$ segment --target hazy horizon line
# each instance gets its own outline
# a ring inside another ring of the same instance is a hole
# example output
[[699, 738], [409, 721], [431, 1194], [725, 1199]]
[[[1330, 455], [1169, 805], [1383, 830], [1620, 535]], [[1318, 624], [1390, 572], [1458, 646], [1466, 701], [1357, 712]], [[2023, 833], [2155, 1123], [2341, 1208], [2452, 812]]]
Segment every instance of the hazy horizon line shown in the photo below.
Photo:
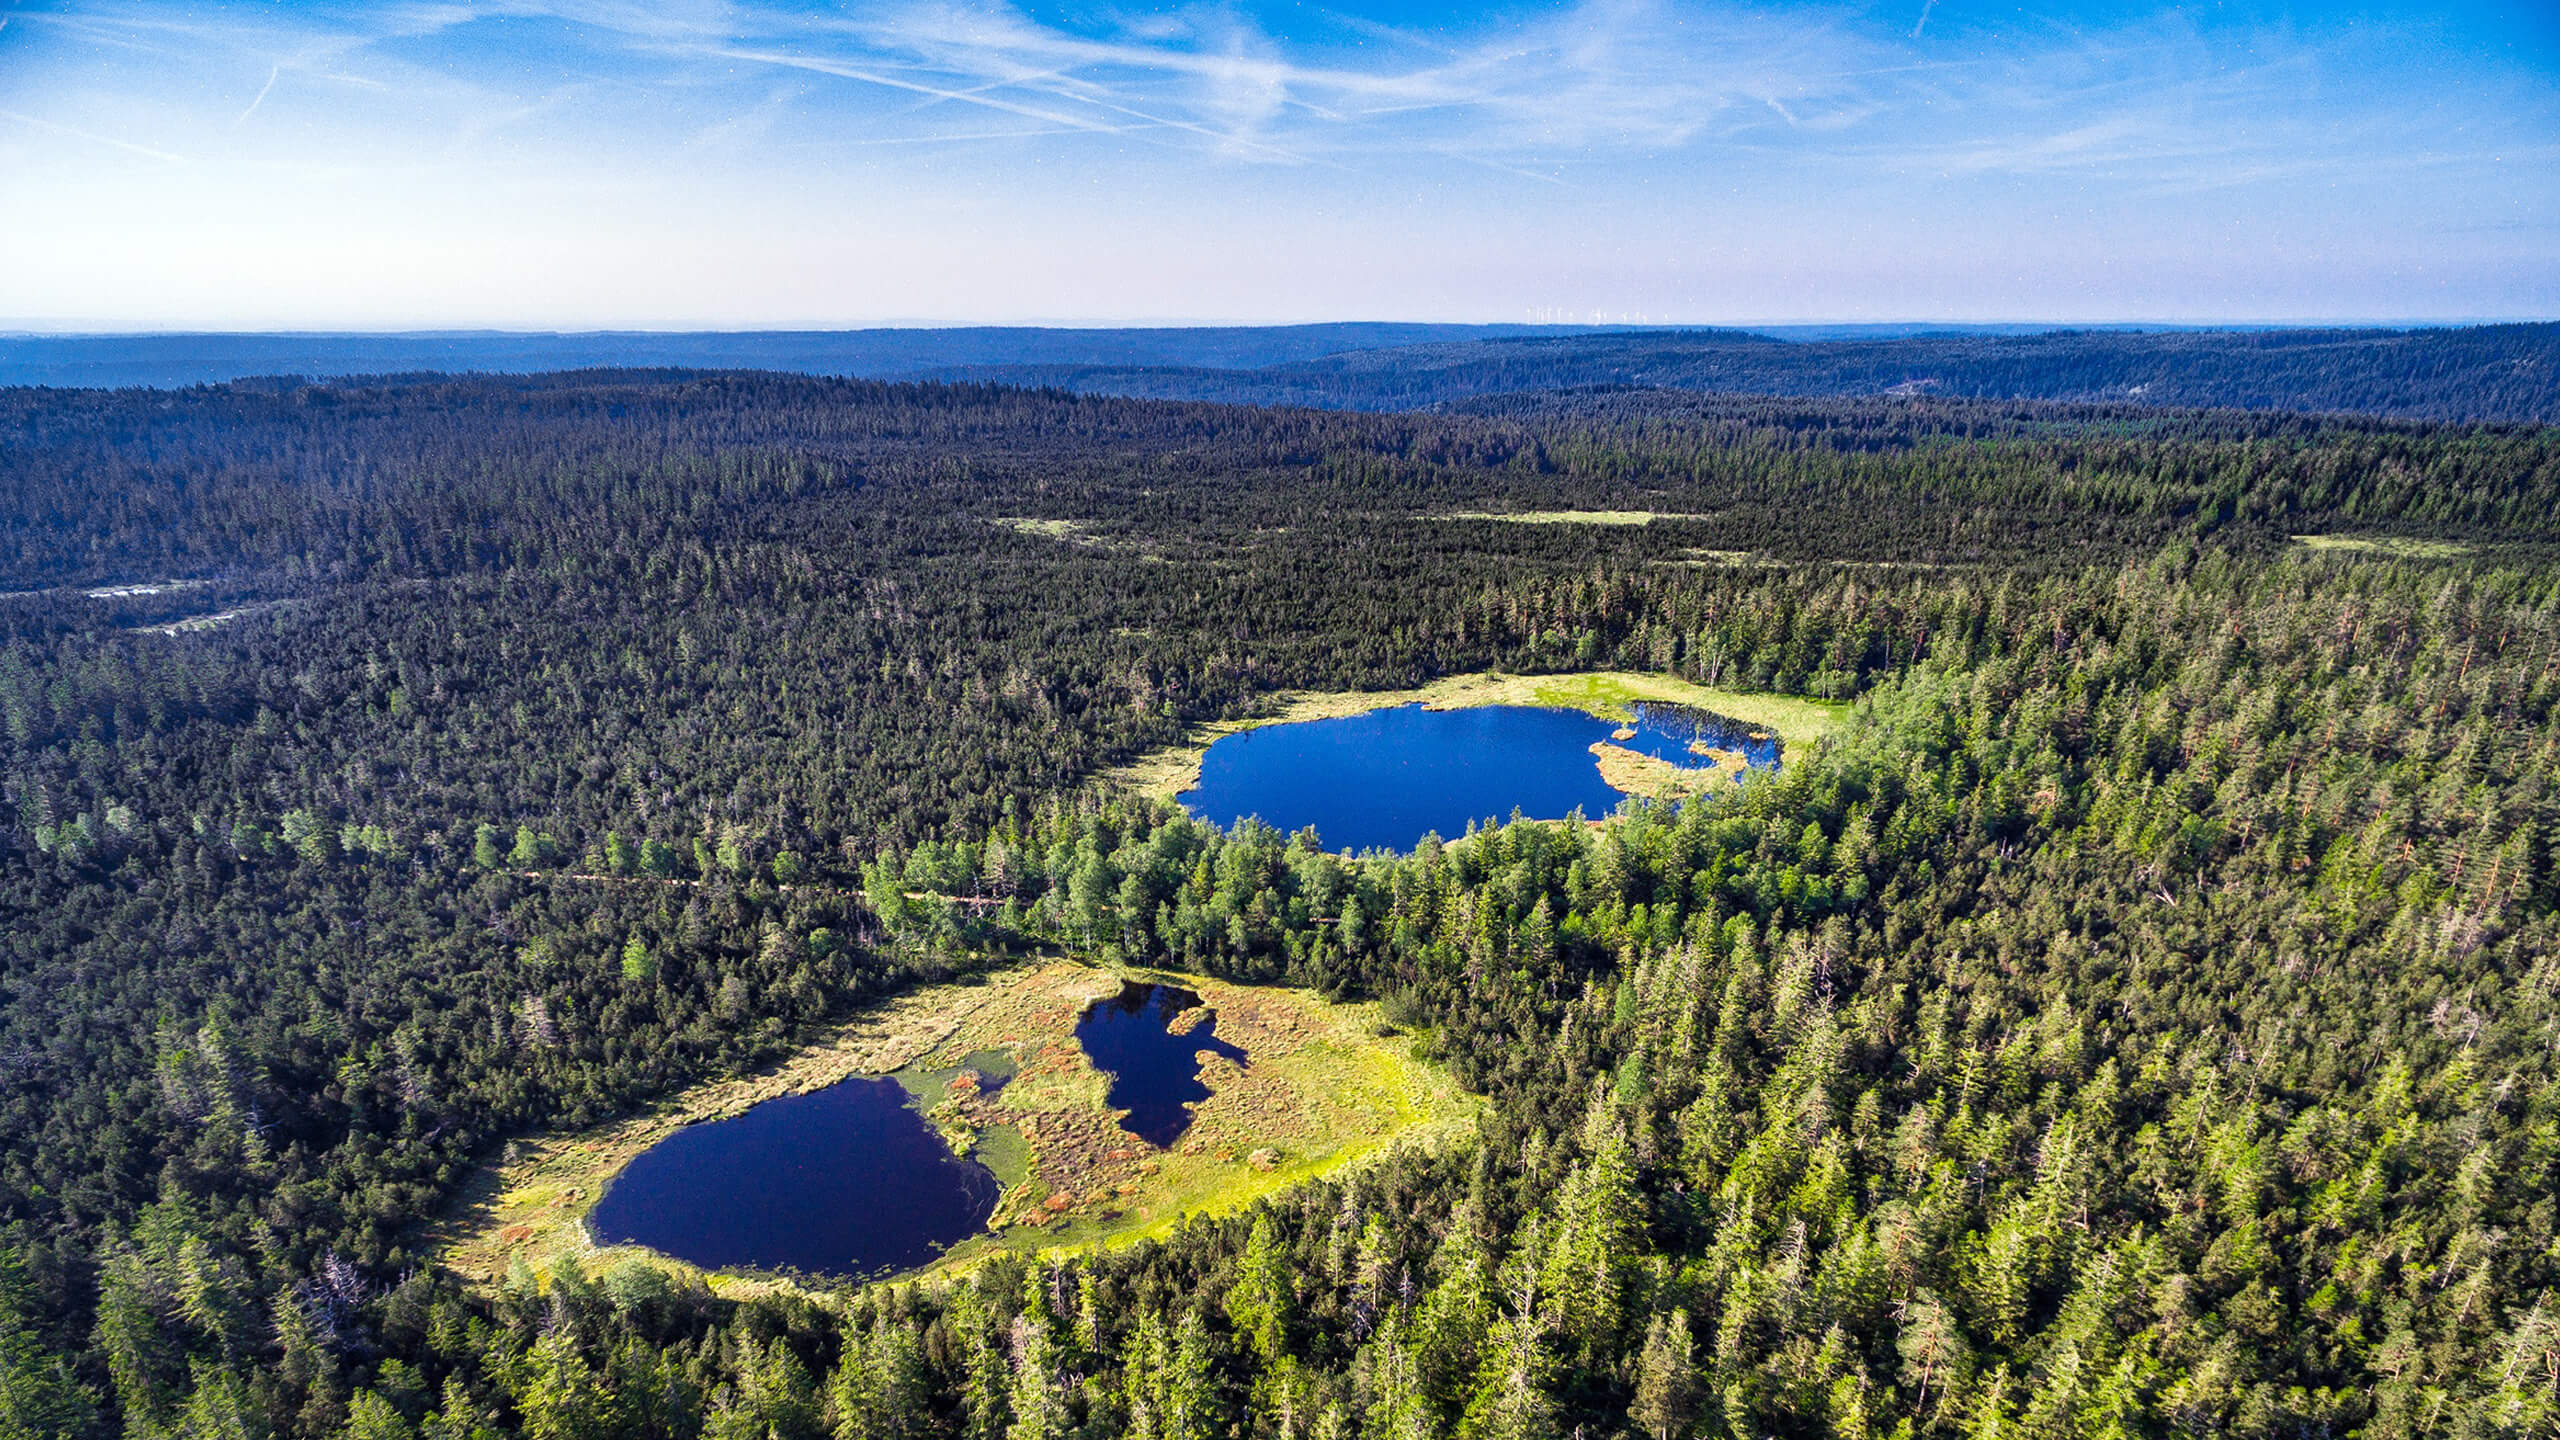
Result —
[[2212, 317], [1955, 318], [1928, 316], [1889, 319], [1497, 320], [1468, 320], [1349, 317], [1323, 320], [1147, 319], [1118, 320], [1069, 318], [989, 320], [895, 318], [857, 322], [743, 325], [453, 326], [224, 328], [202, 327], [133, 327], [0, 316], [0, 340], [203, 338], [397, 338], [838, 335], [899, 331], [928, 332], [978, 330], [1077, 331], [1291, 330], [1363, 325], [1485, 329], [1500, 328], [1587, 332], [1610, 331], [1757, 330], [1939, 327], [1950, 329], [2151, 329], [2220, 330], [2363, 329], [2388, 330], [2449, 329], [2560, 323], [2560, 314], [2492, 316]]

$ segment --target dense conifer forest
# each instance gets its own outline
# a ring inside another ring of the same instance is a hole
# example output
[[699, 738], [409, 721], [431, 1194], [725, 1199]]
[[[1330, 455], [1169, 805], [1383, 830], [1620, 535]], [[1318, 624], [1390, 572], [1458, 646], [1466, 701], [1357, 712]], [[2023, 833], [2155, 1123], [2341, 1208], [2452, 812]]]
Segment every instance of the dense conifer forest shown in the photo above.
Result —
[[[1994, 400], [1545, 394], [1390, 416], [737, 374], [593, 372], [0, 396], [0, 1435], [291, 1440], [1425, 1437], [2554, 1436], [2560, 1416], [2560, 430]], [[1125, 1250], [989, 1263], [966, 1280], [716, 1295], [642, 1265], [466, 1288], [420, 1239], [468, 1169], [530, 1132], [592, 1122], [778, 1058], [863, 1001], [1029, 946], [1371, 997], [1487, 1104], [1480, 1131]], [[1618, 667], [1851, 704], [1840, 734], [1715, 802], [1631, 807], [1606, 827], [1519, 821], [1403, 855], [1327, 853], [1316, 836], [1215, 828], [1111, 787], [1100, 772], [1290, 689], [1380, 689], [1488, 667], [1532, 674]], [[1647, 510], [1646, 525], [1510, 524], [1487, 514]]]

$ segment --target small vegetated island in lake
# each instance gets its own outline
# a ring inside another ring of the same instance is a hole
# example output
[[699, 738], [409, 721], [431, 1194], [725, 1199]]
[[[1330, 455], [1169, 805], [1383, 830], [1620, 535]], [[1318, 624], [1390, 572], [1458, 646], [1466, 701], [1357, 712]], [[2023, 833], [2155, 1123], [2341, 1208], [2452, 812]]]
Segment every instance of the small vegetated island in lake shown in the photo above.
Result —
[[661, 1108], [592, 1130], [527, 1140], [474, 1179], [440, 1235], [446, 1260], [467, 1277], [496, 1282], [522, 1264], [544, 1273], [565, 1256], [646, 1255], [690, 1269], [862, 1278], [1015, 1250], [1070, 1247], [1163, 1232], [1187, 1214], [1228, 1211], [1396, 1144], [1434, 1144], [1471, 1126], [1476, 1104], [1366, 1005], [1335, 1005], [1300, 989], [1237, 986], [1203, 976], [1122, 973], [1054, 961], [918, 991], [875, 1008], [771, 1073], [698, 1087]]

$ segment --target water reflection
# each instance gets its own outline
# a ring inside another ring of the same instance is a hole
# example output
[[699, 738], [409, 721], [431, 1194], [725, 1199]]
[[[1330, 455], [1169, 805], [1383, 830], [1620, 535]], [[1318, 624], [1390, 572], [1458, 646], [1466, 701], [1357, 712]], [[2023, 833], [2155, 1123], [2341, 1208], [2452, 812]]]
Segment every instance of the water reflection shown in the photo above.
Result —
[[1206, 751], [1198, 785], [1179, 798], [1193, 813], [1226, 826], [1250, 815], [1287, 832], [1313, 826], [1329, 848], [1408, 850], [1428, 832], [1454, 839], [1474, 821], [1507, 819], [1515, 811], [1532, 818], [1603, 817], [1627, 798], [1602, 779], [1590, 747], [1601, 741], [1676, 764], [1704, 767], [1708, 749], [1736, 754], [1751, 768], [1775, 767], [1780, 749], [1776, 736], [1686, 707], [1642, 702], [1627, 725], [1568, 709], [1492, 706], [1436, 711], [1415, 704], [1340, 718], [1261, 727], [1219, 739]]
[[913, 1268], [984, 1227], [999, 1197], [999, 1183], [984, 1167], [955, 1156], [892, 1079], [854, 1078], [817, 1091], [765, 1101], [738, 1116], [679, 1129], [637, 1157], [609, 1186], [587, 1221], [599, 1244], [635, 1243], [706, 1268], [745, 1267], [861, 1277]]
[[1156, 1146], [1169, 1148], [1192, 1123], [1188, 1104], [1207, 1099], [1211, 1092], [1200, 1079], [1198, 1053], [1206, 1050], [1243, 1066], [1249, 1063], [1245, 1050], [1216, 1038], [1214, 1014], [1194, 1013], [1200, 1002], [1195, 993], [1168, 985], [1129, 984], [1115, 997], [1094, 1002], [1079, 1020], [1075, 1035], [1091, 1063], [1110, 1078], [1106, 1105], [1129, 1111], [1122, 1128]]

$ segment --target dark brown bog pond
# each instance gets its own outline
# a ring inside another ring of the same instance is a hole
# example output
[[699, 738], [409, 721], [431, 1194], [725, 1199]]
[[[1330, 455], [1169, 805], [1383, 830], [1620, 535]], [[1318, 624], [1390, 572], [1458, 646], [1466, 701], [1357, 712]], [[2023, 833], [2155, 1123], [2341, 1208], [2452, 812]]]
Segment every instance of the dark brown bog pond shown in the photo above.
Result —
[[[920, 1111], [914, 1094], [893, 1078], [856, 1077], [819, 1090], [767, 1100], [736, 1116], [681, 1128], [639, 1155], [608, 1185], [586, 1222], [598, 1244], [637, 1244], [707, 1269], [739, 1268], [864, 1278], [914, 1269], [985, 1228], [1002, 1188], [988, 1168], [954, 1153]], [[1187, 1104], [1210, 1094], [1198, 1071], [1201, 1050], [1247, 1064], [1246, 1051], [1215, 1037], [1215, 1016], [1197, 1014], [1198, 996], [1168, 985], [1129, 985], [1117, 997], [1094, 1002], [1077, 1020], [1075, 1035], [1091, 1063], [1108, 1078], [1108, 1106], [1129, 1111], [1124, 1128], [1157, 1145], [1171, 1145], [1192, 1122]]]
[[1211, 1092], [1200, 1077], [1198, 1053], [1205, 1050], [1241, 1064], [1249, 1063], [1245, 1050], [1215, 1038], [1215, 1017], [1203, 1017], [1186, 1026], [1179, 1023], [1184, 1013], [1199, 1005], [1198, 995], [1168, 984], [1129, 984], [1116, 998], [1096, 1001], [1079, 1018], [1075, 1036], [1094, 1067], [1109, 1077], [1106, 1105], [1129, 1111], [1122, 1128], [1158, 1147], [1170, 1147], [1191, 1124], [1189, 1103], [1207, 1099]]

